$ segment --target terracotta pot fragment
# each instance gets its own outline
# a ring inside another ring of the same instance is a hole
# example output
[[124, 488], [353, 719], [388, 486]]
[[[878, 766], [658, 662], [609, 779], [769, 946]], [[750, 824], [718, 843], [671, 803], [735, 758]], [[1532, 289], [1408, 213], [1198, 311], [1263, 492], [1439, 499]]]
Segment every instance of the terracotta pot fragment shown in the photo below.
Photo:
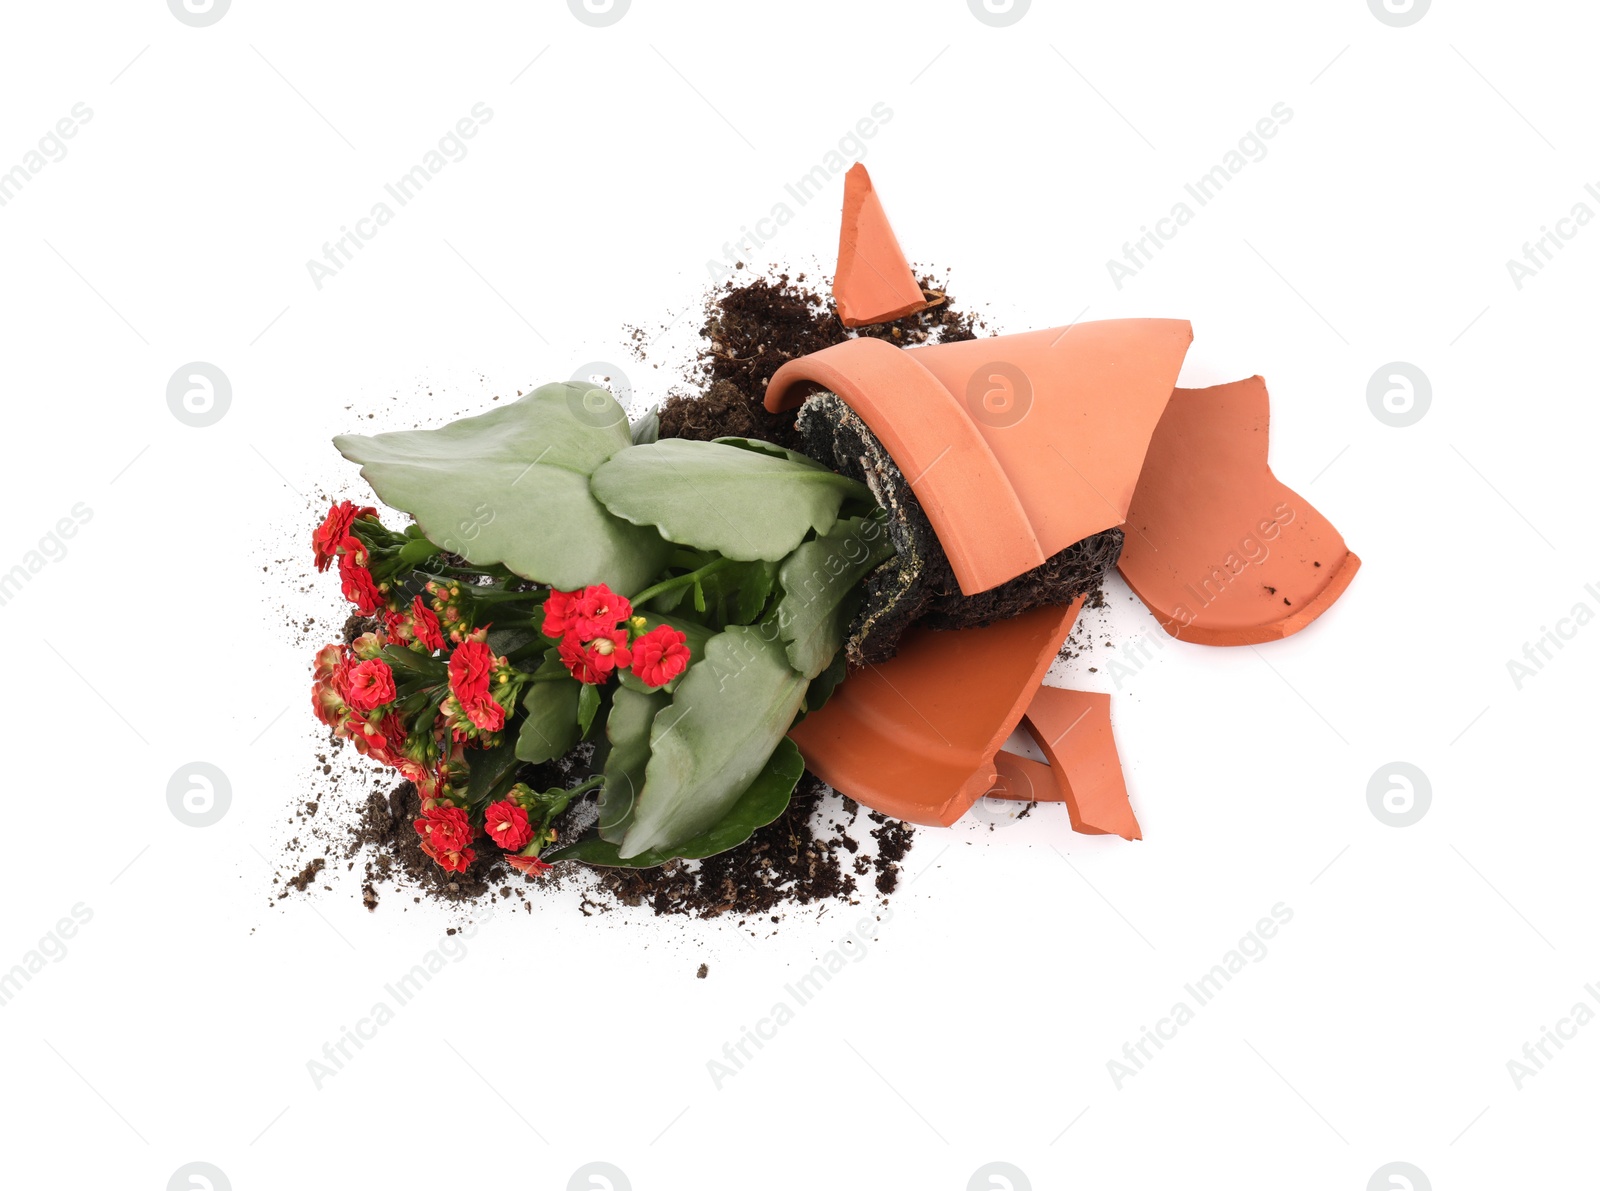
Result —
[[1082, 605], [1081, 599], [1068, 608], [1040, 608], [984, 627], [950, 631], [914, 629], [903, 637], [896, 657], [852, 673], [822, 708], [808, 716], [790, 731], [810, 770], [825, 782], [879, 812], [919, 824], [950, 825], [996, 784], [995, 755], [1023, 716]]
[[832, 291], [841, 323], [851, 328], [891, 321], [926, 308], [929, 304], [902, 251], [865, 166], [857, 162], [846, 174], [838, 259]]
[[840, 396], [867, 424], [904, 473], [939, 537], [964, 594], [978, 594], [1022, 574], [1079, 540], [1124, 522], [1152, 434], [1170, 397], [1193, 332], [1183, 320], [1143, 319], [1093, 322], [1020, 334], [904, 350], [873, 338], [853, 339], [782, 365], [769, 384], [764, 404], [773, 413], [793, 407], [822, 388]]
[[1073, 830], [1087, 834], [1117, 834], [1128, 841], [1143, 838], [1131, 807], [1110, 721], [1110, 694], [1085, 692], [1045, 686], [1037, 691], [1022, 720], [1023, 728], [1050, 760], [1050, 769], [1062, 789]]
[[1119, 571], [1168, 632], [1182, 640], [1214, 645], [1243, 645], [1281, 639], [1307, 626], [1339, 597], [1361, 565], [1334, 526], [1307, 501], [1276, 479], [1268, 465], [1269, 398], [1260, 376], [1203, 390], [1176, 390], [1156, 429], [1129, 512]]

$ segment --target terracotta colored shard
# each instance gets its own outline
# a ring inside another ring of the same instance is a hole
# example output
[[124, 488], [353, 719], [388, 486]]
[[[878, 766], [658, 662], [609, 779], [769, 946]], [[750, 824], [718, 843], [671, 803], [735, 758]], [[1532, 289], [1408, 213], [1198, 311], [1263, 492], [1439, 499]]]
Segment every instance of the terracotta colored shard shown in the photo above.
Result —
[[1050, 760], [1050, 770], [1063, 791], [1073, 830], [1088, 834], [1115, 834], [1129, 840], [1143, 838], [1131, 807], [1110, 722], [1110, 695], [1102, 693], [1076, 691], [1044, 686], [1037, 691], [1022, 720], [1022, 726]]
[[996, 752], [1019, 723], [1082, 605], [1081, 598], [1069, 608], [1043, 607], [984, 627], [950, 631], [915, 629], [905, 635], [894, 659], [853, 672], [822, 708], [808, 716], [790, 731], [810, 770], [830, 785], [880, 813], [922, 824], [950, 825], [996, 784]]
[[1361, 564], [1333, 525], [1306, 500], [1277, 480], [1268, 466], [1269, 398], [1261, 377], [1203, 389], [1175, 391], [1155, 431], [1125, 526], [1126, 539], [1118, 570], [1167, 631], [1182, 640], [1214, 645], [1243, 645], [1281, 639], [1309, 625], [1343, 593]]
[[1029, 570], [1069, 545], [1124, 521], [1144, 464], [1147, 446], [1171, 394], [1193, 332], [1183, 320], [1143, 319], [1093, 322], [1021, 334], [903, 350], [874, 338], [856, 338], [784, 364], [773, 376], [764, 404], [774, 412], [796, 406], [810, 393], [825, 389], [838, 395], [864, 420], [905, 474], [945, 549], [963, 593], [978, 594]]
[[890, 321], [927, 308], [928, 303], [901, 249], [864, 164], [857, 163], [846, 174], [843, 210], [837, 266], [832, 290], [841, 322], [847, 327], [857, 327]]
[[1057, 781], [1056, 773], [1050, 766], [1002, 749], [994, 758], [997, 774], [994, 785], [985, 792], [985, 797], [1017, 802], [1065, 802], [1066, 789]]

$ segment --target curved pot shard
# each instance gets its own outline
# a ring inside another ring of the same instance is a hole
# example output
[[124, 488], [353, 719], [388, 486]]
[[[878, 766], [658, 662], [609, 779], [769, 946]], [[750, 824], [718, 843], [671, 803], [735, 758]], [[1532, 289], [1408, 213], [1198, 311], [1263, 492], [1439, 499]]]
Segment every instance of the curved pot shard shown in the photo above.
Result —
[[979, 594], [1032, 569], [1060, 550], [1125, 521], [1152, 435], [1167, 404], [1193, 333], [1185, 320], [1139, 319], [1084, 323], [1022, 334], [906, 349], [872, 338], [853, 339], [782, 365], [770, 381], [764, 404], [773, 413], [796, 406], [811, 392], [826, 390], [837, 394], [862, 418], [905, 474], [941, 541], [963, 593]]
[[1332, 524], [1307, 501], [1277, 480], [1268, 465], [1269, 396], [1262, 377], [1197, 390], [1176, 389], [1156, 428], [1128, 514], [1124, 549], [1118, 567], [1126, 581], [1169, 633], [1182, 640], [1214, 645], [1243, 645], [1281, 639], [1307, 626], [1340, 596], [1361, 564]]
[[949, 631], [914, 629], [902, 637], [896, 657], [852, 673], [823, 707], [804, 719], [788, 733], [799, 746], [808, 769], [837, 790], [882, 813], [919, 824], [950, 825], [996, 784], [995, 754], [1020, 721], [1076, 617], [1082, 598], [1068, 608], [1044, 607], [984, 627]]
[[902, 251], [864, 165], [857, 163], [846, 174], [838, 257], [832, 292], [842, 325], [852, 328], [895, 320], [926, 308], [928, 303]]
[[1050, 768], [1060, 787], [1074, 831], [1086, 834], [1114, 834], [1130, 841], [1143, 838], [1129, 798], [1110, 723], [1110, 694], [1077, 691], [1045, 686], [1036, 691], [1021, 724], [1050, 761]]

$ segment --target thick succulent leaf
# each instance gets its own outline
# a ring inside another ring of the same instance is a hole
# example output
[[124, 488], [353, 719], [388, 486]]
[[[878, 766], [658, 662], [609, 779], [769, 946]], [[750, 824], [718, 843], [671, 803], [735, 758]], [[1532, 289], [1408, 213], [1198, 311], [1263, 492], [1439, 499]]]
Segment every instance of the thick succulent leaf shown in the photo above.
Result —
[[659, 406], [651, 408], [640, 420], [631, 426], [631, 441], [637, 445], [652, 443], [659, 439]]
[[866, 574], [894, 553], [881, 515], [839, 521], [830, 533], [800, 545], [781, 566], [778, 580], [785, 594], [777, 606], [778, 621], [790, 664], [810, 680], [825, 671], [844, 642], [850, 621], [858, 607], [857, 585]]
[[603, 582], [624, 593], [643, 588], [663, 567], [671, 549], [652, 529], [611, 516], [594, 498], [589, 486], [590, 473], [631, 442], [626, 414], [604, 390], [576, 383], [544, 385], [514, 403], [434, 429], [340, 436], [334, 442], [345, 458], [362, 465], [362, 473], [384, 504], [413, 515], [431, 541], [479, 566], [501, 563], [520, 576], [565, 590]]
[[478, 807], [501, 795], [510, 787], [514, 775], [520, 763], [514, 742], [507, 738], [491, 749], [469, 749], [466, 754], [468, 768], [467, 799], [470, 805]]
[[646, 766], [650, 756], [650, 731], [655, 715], [671, 703], [671, 696], [663, 692], [642, 692], [620, 686], [614, 693], [612, 707], [606, 722], [606, 736], [611, 746], [604, 765], [604, 785], [600, 794], [598, 830], [603, 839], [619, 844], [631, 822], [637, 796], [644, 783]]
[[580, 736], [579, 711], [580, 683], [569, 677], [532, 683], [522, 704], [528, 713], [517, 740], [516, 755], [522, 762], [537, 763], [553, 760], [563, 755], [577, 743]]
[[583, 682], [580, 686], [578, 705], [578, 726], [581, 737], [586, 737], [602, 702], [602, 698], [599, 686]]
[[833, 661], [816, 677], [810, 683], [805, 698], [804, 708], [807, 715], [819, 710], [825, 704], [839, 684], [846, 678], [848, 671], [847, 659], [843, 650], [835, 654]]
[[721, 443], [669, 439], [620, 451], [596, 469], [590, 483], [597, 498], [613, 514], [641, 527], [656, 527], [662, 537], [679, 544], [717, 552], [736, 561], [781, 561], [810, 531], [827, 532], [836, 521], [841, 503], [848, 498], [868, 498], [864, 485], [815, 465]]
[[727, 851], [746, 842], [755, 831], [775, 820], [784, 811], [805, 767], [798, 748], [790, 739], [781, 739], [764, 767], [724, 817], [711, 828], [675, 847], [654, 849], [623, 859], [617, 844], [602, 837], [588, 837], [545, 854], [543, 858], [551, 863], [568, 860], [613, 867], [654, 867], [674, 858], [699, 859]]
[[828, 470], [824, 465], [808, 456], [773, 443], [763, 440], [732, 436], [714, 438], [714, 442], [778, 458], [786, 459], [807, 466], [821, 470]]
[[769, 639], [760, 627], [733, 626], [709, 640], [704, 660], [687, 670], [674, 694], [672, 704], [654, 718], [650, 740], [651, 756], [633, 819], [618, 854], [625, 860], [659, 848], [673, 848], [706, 831], [722, 819], [762, 769], [794, 720], [809, 683], [789, 665], [782, 642], [774, 633]]

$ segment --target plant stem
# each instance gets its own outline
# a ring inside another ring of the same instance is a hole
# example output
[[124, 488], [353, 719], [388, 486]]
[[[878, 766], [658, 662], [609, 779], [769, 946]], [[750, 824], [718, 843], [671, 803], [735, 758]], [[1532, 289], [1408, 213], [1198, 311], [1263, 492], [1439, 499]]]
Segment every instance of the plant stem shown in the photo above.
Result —
[[637, 610], [650, 600], [679, 588], [696, 584], [706, 576], [733, 564], [733, 560], [719, 557], [692, 572], [659, 582], [633, 597], [631, 603]]

